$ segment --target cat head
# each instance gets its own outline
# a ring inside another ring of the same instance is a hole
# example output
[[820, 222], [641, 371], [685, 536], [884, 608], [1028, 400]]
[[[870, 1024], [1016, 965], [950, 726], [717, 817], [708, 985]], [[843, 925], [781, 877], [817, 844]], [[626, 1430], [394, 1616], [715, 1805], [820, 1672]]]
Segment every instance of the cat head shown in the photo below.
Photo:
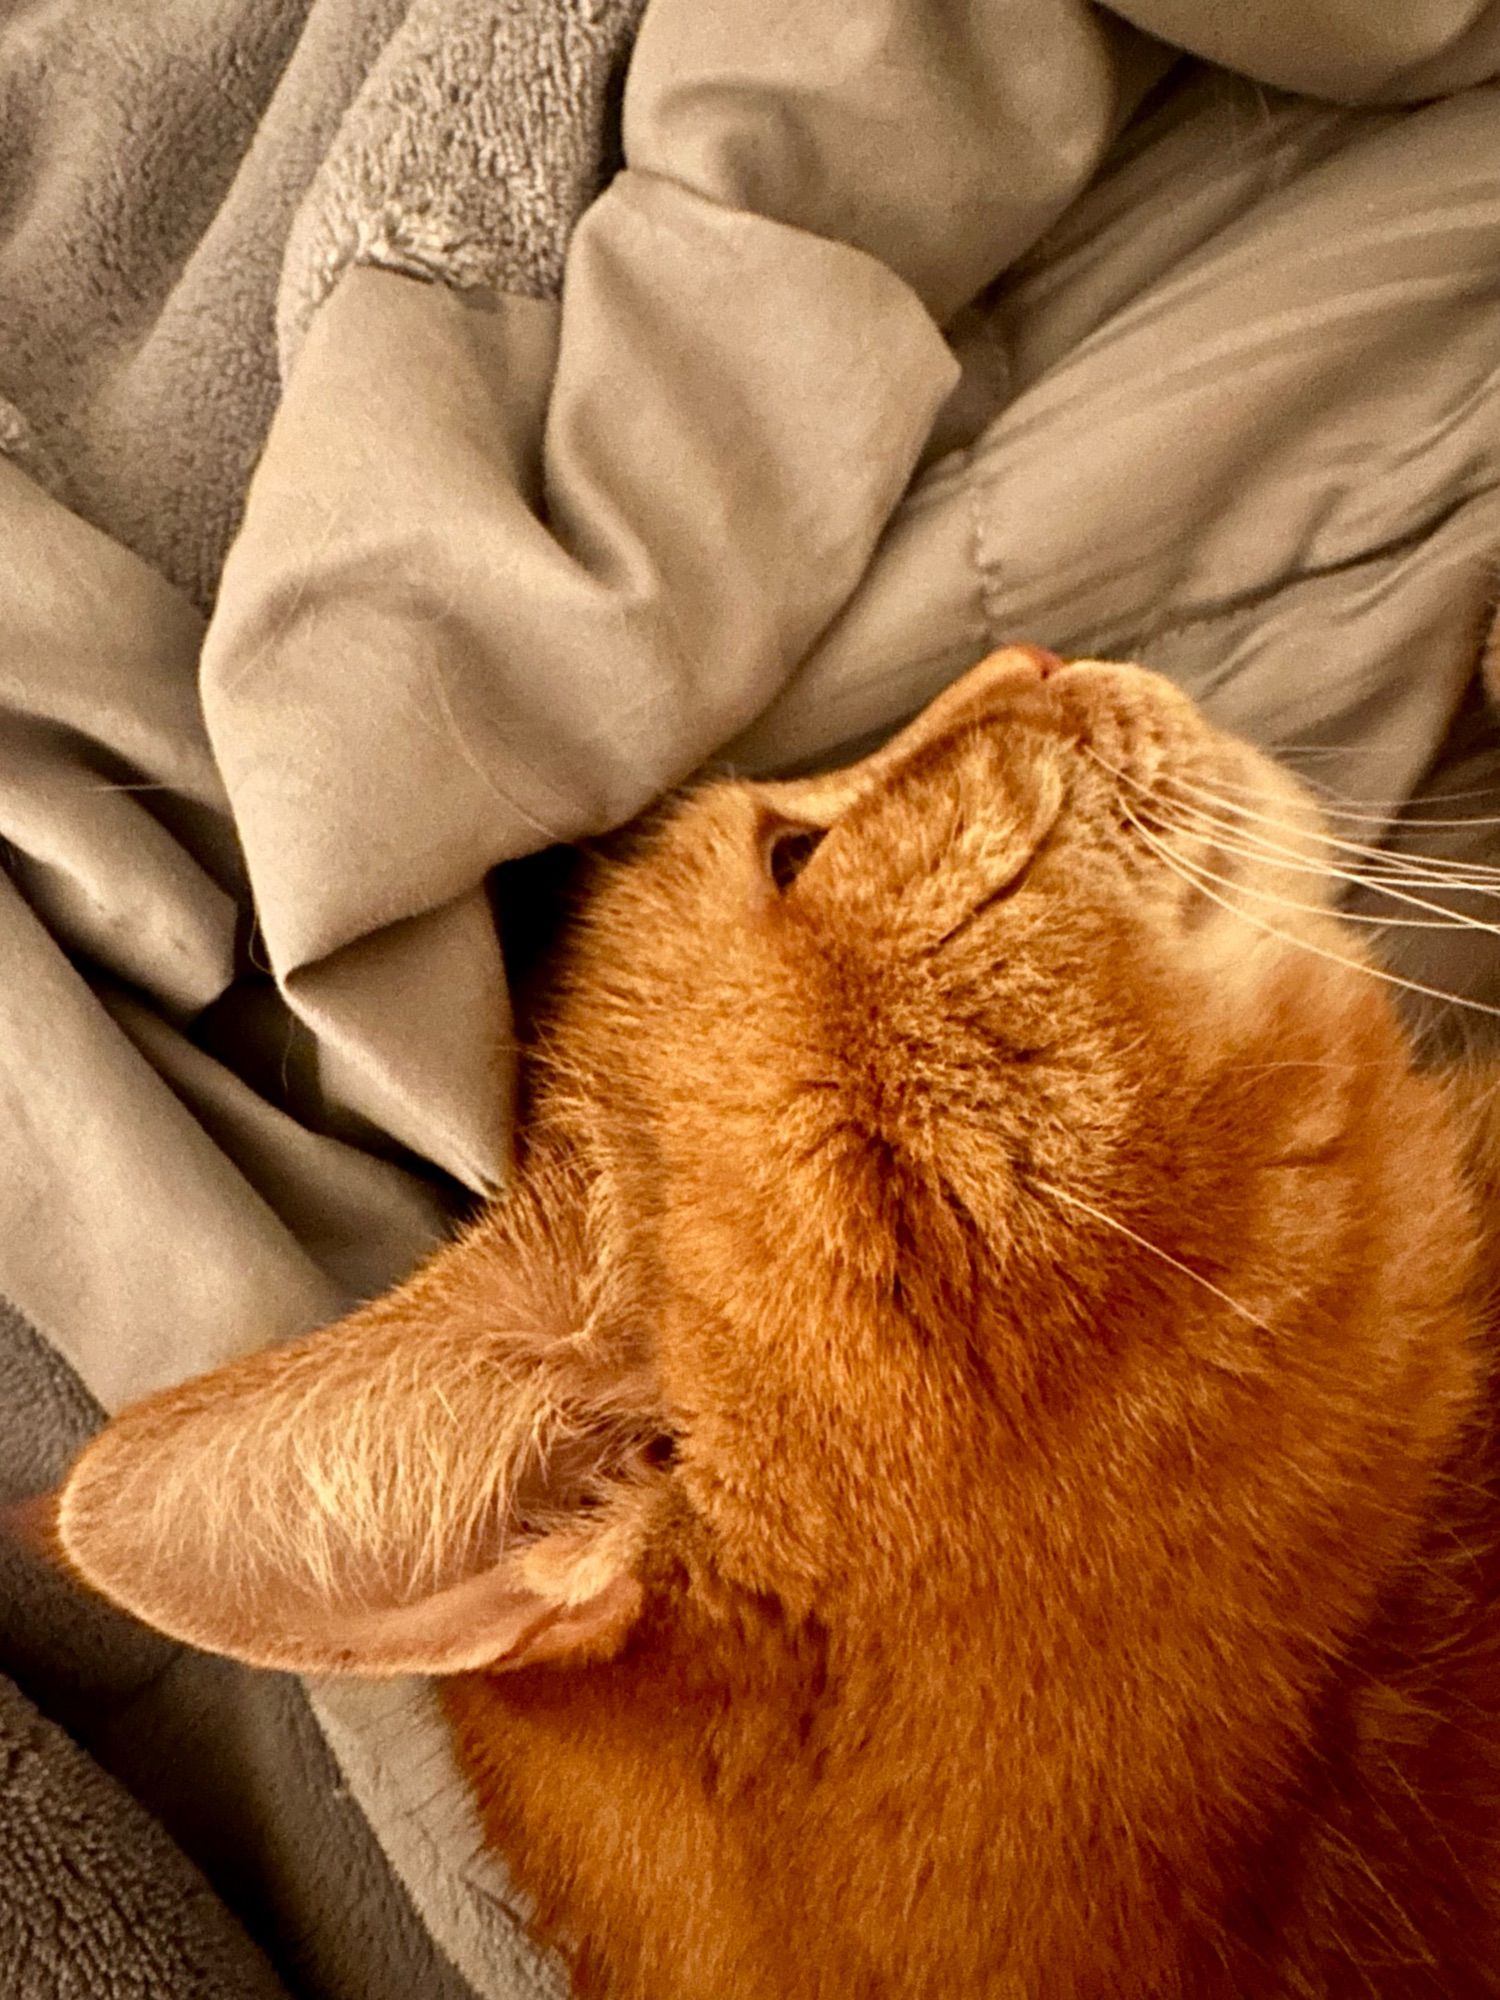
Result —
[[1141, 670], [1010, 648], [977, 667], [878, 754], [844, 771], [791, 782], [716, 781], [656, 818], [597, 879], [571, 936], [531, 1060], [531, 1107], [515, 1189], [401, 1290], [300, 1344], [255, 1356], [126, 1411], [84, 1454], [58, 1501], [59, 1542], [81, 1575], [167, 1632], [271, 1666], [382, 1672], [592, 1660], [622, 1644], [649, 1592], [746, 1590], [828, 1618], [877, 1619], [896, 1600], [942, 1609], [1061, 1561], [1118, 1563], [1112, 1535], [1182, 1561], [1199, 1527], [1217, 1557], [1235, 1535], [1246, 1590], [1313, 1589], [1336, 1624], [1399, 1545], [1462, 1399], [1460, 1344], [1432, 1335], [1460, 1315], [1470, 1230], [1450, 1131], [1357, 947], [1331, 913], [1319, 815], [1291, 778], [1211, 728], [1170, 684]]

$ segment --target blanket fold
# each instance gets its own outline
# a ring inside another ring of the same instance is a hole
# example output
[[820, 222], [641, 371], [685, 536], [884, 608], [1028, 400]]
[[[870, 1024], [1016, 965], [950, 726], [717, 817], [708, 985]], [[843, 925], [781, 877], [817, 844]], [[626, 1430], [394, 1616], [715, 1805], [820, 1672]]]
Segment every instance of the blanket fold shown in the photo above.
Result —
[[[469, 1185], [486, 1186], [502, 1171], [505, 1098], [494, 1077], [503, 983], [479, 888], [489, 867], [535, 847], [617, 825], [685, 775], [764, 703], [857, 580], [955, 373], [945, 345], [902, 286], [862, 254], [626, 174], [592, 210], [575, 241], [545, 441], [522, 427], [554, 348], [553, 310], [527, 301], [474, 302], [371, 270], [350, 273], [313, 328], [260, 466], [203, 660], [207, 719], [250, 863], [269, 951], [296, 1005], [364, 1076], [361, 1107]], [[466, 997], [449, 1035], [434, 1037], [433, 978]], [[370, 427], [352, 431], [342, 416], [352, 394]], [[798, 327], [796, 372], [785, 373], [786, 328]], [[406, 1077], [399, 1107], [385, 1086]]]

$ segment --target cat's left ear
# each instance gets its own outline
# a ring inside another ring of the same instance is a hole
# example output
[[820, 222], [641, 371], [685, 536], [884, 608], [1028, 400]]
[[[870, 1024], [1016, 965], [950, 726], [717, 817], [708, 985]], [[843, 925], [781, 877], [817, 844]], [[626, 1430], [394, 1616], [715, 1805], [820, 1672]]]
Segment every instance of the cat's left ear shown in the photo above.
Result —
[[654, 1465], [663, 1424], [624, 1260], [599, 1193], [566, 1169], [537, 1173], [483, 1223], [391, 1296], [300, 1342], [259, 1353], [128, 1409], [85, 1450], [56, 1499], [56, 1537], [66, 1562], [103, 1594], [170, 1636], [259, 1665], [312, 1672], [437, 1673], [603, 1656], [621, 1643], [642, 1600], [637, 1568], [668, 1477]]

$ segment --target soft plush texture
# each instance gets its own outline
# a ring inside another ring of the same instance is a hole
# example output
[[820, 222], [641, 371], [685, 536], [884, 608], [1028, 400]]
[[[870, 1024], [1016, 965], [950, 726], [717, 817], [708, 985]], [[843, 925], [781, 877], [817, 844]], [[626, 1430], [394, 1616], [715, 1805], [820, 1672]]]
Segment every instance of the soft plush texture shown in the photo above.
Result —
[[[1497, 588], [1500, 8], [1211, 7], [1200, 0], [974, 0], [945, 9], [821, 0], [789, 16], [750, 0], [651, 0], [633, 56], [630, 0], [239, 0], [108, 9], [58, 0], [0, 23], [0, 914], [0, 1284], [106, 1408], [318, 1321], [395, 1280], [507, 1166], [510, 1080], [503, 929], [526, 920], [516, 857], [618, 822], [717, 754], [754, 771], [793, 767], [881, 734], [1000, 640], [1145, 659], [1187, 685], [1217, 721], [1291, 753], [1333, 786], [1382, 801], [1493, 782], [1497, 760], [1473, 673]], [[503, 1883], [482, 1853], [425, 1689], [312, 1697], [347, 1778], [439, 1940], [483, 1992], [530, 1991]], [[1399, 948], [1425, 983], [1500, 997], [1492, 953], [1412, 930]]]
[[[14, 2000], [48, 2000], [99, 1995], [111, 2000], [152, 2000], [162, 1994], [271, 2000], [285, 1989], [158, 1823], [57, 1724], [37, 1711], [12, 1679], [0, 1677], [0, 1962]], [[82, 1602], [13, 1546], [0, 1542], [0, 1657], [9, 1673], [25, 1677], [44, 1698], [68, 1710], [80, 1734], [108, 1703], [128, 1704], [170, 1665], [176, 1649], [97, 1604]], [[11, 1498], [56, 1476], [98, 1421], [86, 1395], [40, 1339], [8, 1310], [0, 1309], [0, 1497]]]
[[162, 1993], [225, 2000], [272, 2000], [284, 1991], [202, 1882], [143, 1812], [59, 1731], [35, 1712], [9, 1681], [0, 1680], [0, 1861], [7, 1887], [0, 1909], [0, 1960], [6, 1967], [7, 1990], [18, 2000], [154, 2000]]
[[[58, 2000], [77, 1994], [172, 2000], [180, 1996], [287, 1994], [299, 2000], [466, 2000], [471, 1989], [422, 1925], [341, 1775], [298, 1683], [286, 1675], [254, 1674], [172, 1645], [67, 1584], [55, 1571], [0, 1533], [0, 1807], [0, 1967], [24, 1969], [4, 1990], [16, 2000]], [[55, 1482], [103, 1415], [42, 1336], [0, 1304], [0, 1506]], [[241, 1924], [261, 1941], [265, 1960], [245, 1941]]]

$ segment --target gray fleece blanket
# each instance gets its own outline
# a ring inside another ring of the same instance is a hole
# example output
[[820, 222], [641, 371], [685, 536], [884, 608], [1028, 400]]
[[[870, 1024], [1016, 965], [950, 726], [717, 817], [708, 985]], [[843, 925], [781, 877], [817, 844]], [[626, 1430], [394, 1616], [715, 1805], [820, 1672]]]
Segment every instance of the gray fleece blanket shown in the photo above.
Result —
[[[190, 1654], [72, 1589], [48, 1567], [2, 1537], [0, 1543], [0, 1808], [0, 1991], [11, 2000], [259, 2000], [259, 1995], [331, 2000], [361, 1995], [463, 2000], [471, 1991], [424, 1928], [341, 1776], [297, 1682]], [[103, 1414], [50, 1345], [9, 1308], [0, 1305], [0, 1506], [52, 1485]]]
[[[161, 1995], [191, 1995], [197, 2000], [285, 2000], [285, 1990], [204, 1880], [140, 1803], [55, 1722], [41, 1715], [13, 1680], [0, 1676], [0, 1960], [5, 1994], [22, 2000], [154, 2000]], [[0, 1543], [0, 1638], [8, 1667], [28, 1678], [51, 1707], [72, 1708], [81, 1729], [109, 1703], [126, 1704], [162, 1672], [174, 1649], [68, 1596], [42, 1568]], [[0, 1310], [0, 1502], [48, 1483], [98, 1419], [82, 1389], [35, 1335], [8, 1311]]]
[[0, 1680], [0, 1829], [8, 1870], [7, 1892], [0, 1906], [0, 1961], [7, 1969], [6, 1991], [18, 2000], [153, 2000], [165, 1993], [209, 2000], [274, 2000], [285, 1992], [197, 1874], [145, 1814], [7, 1681]]
[[[53, 0], [0, 11], [0, 1274], [5, 1484], [47, 1478], [103, 1410], [335, 1313], [393, 1280], [507, 1169], [512, 1083], [504, 951], [538, 915], [524, 856], [615, 824], [716, 756], [753, 771], [791, 768], [871, 740], [1006, 638], [1146, 660], [1368, 814], [1369, 837], [1492, 854], [1492, 834], [1410, 802], [1496, 784], [1495, 732], [1476, 670], [1495, 600], [1500, 484], [1500, 7], [1062, 0], [648, 0], [566, 0], [163, 0], [127, 9]], [[0, 1668], [81, 1745], [0, 1706], [0, 1937], [30, 1951], [40, 1997], [140, 1941], [162, 1994], [272, 1977], [165, 1844], [144, 1904], [137, 1808], [79, 1760], [87, 1749], [233, 1905], [289, 1991], [325, 1995], [540, 1995], [559, 1977], [529, 1952], [422, 1685], [307, 1689], [162, 1648], [11, 1562]], [[1500, 1002], [1493, 938], [1409, 929], [1390, 951], [1419, 986], [1485, 1007]]]

